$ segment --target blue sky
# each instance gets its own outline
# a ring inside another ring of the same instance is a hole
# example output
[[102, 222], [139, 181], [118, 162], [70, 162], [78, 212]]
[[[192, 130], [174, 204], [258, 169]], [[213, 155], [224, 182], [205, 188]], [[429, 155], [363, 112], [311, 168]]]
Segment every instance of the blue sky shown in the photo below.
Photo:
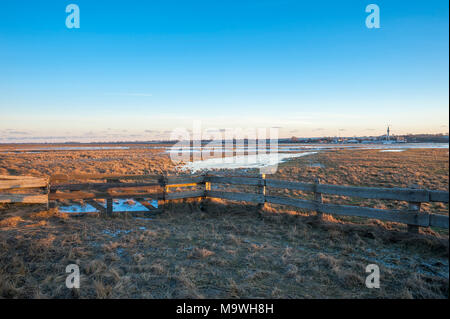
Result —
[[[279, 127], [281, 136], [377, 135], [384, 132], [386, 124], [391, 124], [393, 133], [448, 132], [449, 38], [448, 1], [287, 1], [283, 0], [233, 1], [95, 1], [77, 0], [39, 1], [3, 0], [0, 6], [0, 142], [16, 141], [115, 140], [144, 140], [167, 137], [170, 131], [179, 127], [192, 128], [194, 120], [201, 121], [203, 128], [260, 127]], [[380, 6], [381, 29], [367, 29], [365, 8], [370, 2]], [[65, 28], [66, 6], [71, 3], [79, 5], [81, 26], [78, 30]]]

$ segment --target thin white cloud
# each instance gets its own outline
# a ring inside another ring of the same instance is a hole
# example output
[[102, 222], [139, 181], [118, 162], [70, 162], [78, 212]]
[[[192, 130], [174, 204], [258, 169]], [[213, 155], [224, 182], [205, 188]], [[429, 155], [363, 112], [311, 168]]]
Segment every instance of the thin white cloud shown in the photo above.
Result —
[[150, 97], [154, 96], [150, 93], [105, 93], [105, 95], [112, 96], [121, 96], [138, 97]]

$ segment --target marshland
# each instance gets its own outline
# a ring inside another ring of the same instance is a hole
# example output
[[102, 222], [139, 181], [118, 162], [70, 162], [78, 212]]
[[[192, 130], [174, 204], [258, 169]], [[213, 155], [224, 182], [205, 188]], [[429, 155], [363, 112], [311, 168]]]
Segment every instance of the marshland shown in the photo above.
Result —
[[[370, 219], [321, 215], [285, 206], [267, 204], [262, 211], [255, 205], [212, 198], [202, 203], [201, 199], [170, 201], [163, 214], [153, 215], [126, 213], [108, 217], [91, 214], [87, 216], [71, 216], [55, 208], [49, 209], [44, 205], [0, 204], [0, 296], [4, 298], [448, 298], [449, 259], [448, 254], [448, 229], [422, 228], [418, 234], [408, 233], [406, 225]], [[279, 164], [273, 178], [292, 181], [313, 182], [318, 178], [328, 184], [390, 188], [416, 186], [423, 189], [448, 191], [449, 163], [448, 148], [406, 148], [399, 152], [385, 152], [381, 149], [350, 149], [328, 148], [289, 158]], [[88, 149], [75, 146], [71, 149], [28, 146], [2, 145], [0, 149], [0, 175], [50, 176], [57, 174], [156, 174], [173, 175], [190, 173], [189, 166], [172, 162], [165, 146], [132, 145], [119, 147], [90, 145]], [[407, 203], [367, 199], [357, 199], [330, 195], [323, 198], [324, 202], [387, 208], [404, 207]], [[79, 264], [81, 273], [81, 289], [68, 289], [65, 284], [66, 276], [65, 269], [68, 264]], [[380, 289], [368, 289], [365, 285], [367, 264], [378, 264], [381, 274]], [[259, 173], [257, 169], [249, 167], [236, 169], [210, 168], [211, 172], [223, 175], [253, 175]], [[420, 209], [426, 212], [448, 215], [448, 203], [424, 203]], [[298, 191], [279, 190], [283, 195], [303, 198], [310, 195]]]

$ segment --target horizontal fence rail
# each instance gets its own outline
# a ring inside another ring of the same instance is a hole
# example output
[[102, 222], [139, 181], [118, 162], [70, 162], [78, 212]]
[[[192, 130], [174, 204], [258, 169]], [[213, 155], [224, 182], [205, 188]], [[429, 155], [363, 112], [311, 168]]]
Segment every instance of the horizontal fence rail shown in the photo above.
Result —
[[[0, 176], [0, 190], [42, 188], [50, 190], [48, 194], [6, 194], [0, 193], [0, 202], [43, 203], [64, 200], [83, 200], [102, 213], [112, 214], [112, 200], [122, 198], [132, 198], [152, 212], [158, 211], [149, 203], [148, 199], [158, 200], [158, 207], [170, 200], [193, 198], [215, 198], [234, 201], [254, 203], [262, 206], [266, 204], [286, 205], [304, 210], [333, 215], [363, 217], [407, 224], [410, 230], [417, 231], [419, 227], [432, 227], [449, 228], [449, 219], [448, 215], [437, 214], [420, 211], [420, 203], [440, 202], [449, 203], [449, 193], [444, 191], [418, 189], [412, 188], [391, 188], [361, 187], [321, 184], [319, 180], [314, 183], [308, 183], [270, 179], [266, 179], [264, 175], [258, 177], [246, 176], [220, 176], [208, 175], [186, 176], [91, 174], [75, 174], [73, 175], [53, 175], [50, 180], [43, 178]], [[332, 195], [370, 199], [391, 200], [408, 202], [408, 208], [395, 210], [358, 206], [323, 203], [322, 195]], [[284, 189], [314, 193], [314, 200], [281, 196], [267, 195], [267, 189]], [[228, 191], [213, 189], [211, 184], [238, 185], [256, 188], [256, 192]], [[95, 200], [106, 200], [106, 207]], [[181, 189], [191, 188], [191, 189], [179, 191]]]
[[55, 183], [66, 182], [72, 180], [89, 180], [110, 179], [133, 180], [147, 180], [152, 179], [157, 180], [161, 178], [161, 175], [136, 175], [104, 174], [56, 174], [51, 176], [50, 181], [51, 184]]
[[48, 180], [44, 178], [34, 178], [18, 179], [14, 179], [2, 180], [0, 177], [0, 190], [22, 189], [29, 188], [40, 188], [47, 187], [48, 183]]
[[23, 194], [22, 194], [0, 194], [0, 203], [14, 203], [35, 204], [47, 204], [48, 200], [48, 196], [46, 195]]
[[235, 192], [213, 191], [206, 191], [206, 197], [210, 197], [215, 198], [231, 200], [240, 201], [250, 202], [260, 204], [264, 203], [264, 195], [262, 194], [245, 193]]
[[[14, 203], [37, 204], [48, 204], [48, 194], [47, 196], [49, 182], [47, 178], [42, 178], [27, 176], [16, 176], [0, 175], [0, 203]], [[22, 193], [17, 193], [18, 191]]]

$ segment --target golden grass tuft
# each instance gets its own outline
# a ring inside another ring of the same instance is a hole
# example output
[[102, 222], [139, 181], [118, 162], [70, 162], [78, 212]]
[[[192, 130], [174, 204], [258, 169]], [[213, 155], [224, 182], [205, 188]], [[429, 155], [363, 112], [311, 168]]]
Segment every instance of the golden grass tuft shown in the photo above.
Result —
[[194, 247], [191, 252], [192, 253], [188, 254], [188, 258], [199, 259], [205, 258], [210, 256], [214, 255], [214, 252], [204, 248], [200, 248]]
[[23, 223], [24, 221], [21, 217], [17, 216], [13, 217], [11, 217], [0, 220], [0, 227], [16, 227], [19, 223]]
[[58, 218], [62, 218], [66, 219], [68, 218], [67, 214], [61, 214], [56, 207], [51, 209], [37, 212], [30, 214], [30, 218], [35, 219], [43, 219]]

